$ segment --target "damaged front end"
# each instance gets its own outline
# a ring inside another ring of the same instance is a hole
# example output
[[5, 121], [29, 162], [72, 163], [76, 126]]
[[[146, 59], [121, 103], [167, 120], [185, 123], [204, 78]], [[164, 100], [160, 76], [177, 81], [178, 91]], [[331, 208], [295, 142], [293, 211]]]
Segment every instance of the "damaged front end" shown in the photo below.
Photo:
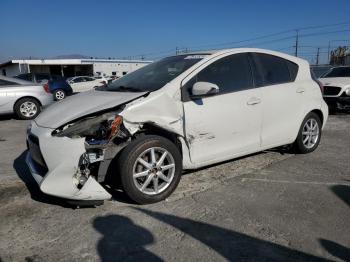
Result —
[[80, 157], [77, 169], [73, 177], [73, 182], [80, 191], [91, 177], [98, 182], [104, 182], [107, 172], [110, 163], [118, 152], [124, 147], [131, 138], [130, 134], [123, 124], [123, 118], [119, 115], [120, 111], [112, 111], [84, 118], [71, 123], [66, 124], [52, 132], [52, 136], [59, 137], [67, 137], [71, 139], [84, 139], [85, 152]]

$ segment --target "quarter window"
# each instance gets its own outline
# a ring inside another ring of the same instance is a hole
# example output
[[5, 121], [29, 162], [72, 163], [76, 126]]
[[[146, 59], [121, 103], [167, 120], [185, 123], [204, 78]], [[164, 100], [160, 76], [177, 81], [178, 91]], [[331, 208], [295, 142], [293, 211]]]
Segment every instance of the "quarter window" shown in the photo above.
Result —
[[259, 53], [253, 53], [254, 60], [257, 68], [257, 73], [255, 78], [255, 84], [258, 86], [271, 85], [285, 83], [290, 82], [295, 80], [297, 73], [298, 69], [297, 65], [289, 61], [279, 57], [271, 55]]

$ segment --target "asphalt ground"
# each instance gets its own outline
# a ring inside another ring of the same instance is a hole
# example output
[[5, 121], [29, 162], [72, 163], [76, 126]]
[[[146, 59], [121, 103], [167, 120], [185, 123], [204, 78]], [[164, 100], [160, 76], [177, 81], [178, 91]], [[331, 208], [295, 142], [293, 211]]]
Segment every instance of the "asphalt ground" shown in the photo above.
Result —
[[25, 150], [25, 130], [28, 122], [13, 119], [9, 116], [0, 118], [0, 261], [171, 261], [334, 261], [350, 261], [350, 114], [331, 115], [324, 130], [320, 146], [315, 152], [307, 155], [294, 155], [282, 150], [267, 151], [184, 174], [177, 190], [165, 201], [151, 205], [138, 206], [131, 204], [120, 191], [113, 194], [114, 199], [99, 207], [74, 209], [63, 201], [40, 193], [24, 162]]

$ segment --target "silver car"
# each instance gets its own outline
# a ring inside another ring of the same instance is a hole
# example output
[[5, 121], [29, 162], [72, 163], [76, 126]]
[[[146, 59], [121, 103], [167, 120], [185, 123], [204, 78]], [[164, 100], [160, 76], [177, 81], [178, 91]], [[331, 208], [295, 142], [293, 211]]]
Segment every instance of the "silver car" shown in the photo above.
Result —
[[19, 79], [2, 76], [0, 76], [0, 114], [8, 114], [15, 113], [19, 119], [34, 119], [40, 112], [42, 108], [52, 103], [53, 101], [52, 95], [49, 91], [48, 86], [37, 84]]

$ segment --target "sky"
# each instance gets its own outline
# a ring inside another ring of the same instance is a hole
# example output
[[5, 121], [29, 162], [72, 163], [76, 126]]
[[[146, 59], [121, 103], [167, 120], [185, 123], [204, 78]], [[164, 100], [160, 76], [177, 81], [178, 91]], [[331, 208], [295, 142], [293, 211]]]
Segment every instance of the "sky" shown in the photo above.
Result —
[[[320, 62], [326, 62], [329, 40], [332, 46], [341, 45], [350, 45], [350, 0], [307, 0], [248, 0], [244, 1], [224, 0], [180, 0], [176, 1], [156, 0], [141, 1], [135, 0], [120, 1], [106, 0], [59, 0], [55, 1], [45, 0], [0, 0], [0, 62], [15, 58], [32, 57], [48, 58], [60, 55], [77, 54], [102, 58], [139, 58], [142, 54], [145, 59], [154, 59], [175, 53], [176, 48], [193, 50], [242, 46], [259, 47], [293, 53], [294, 49], [296, 29], [312, 26], [335, 24], [349, 22], [343, 25], [299, 30], [299, 54], [311, 62], [315, 61], [317, 47], [320, 47]], [[292, 29], [286, 33], [252, 41], [235, 43], [239, 41], [268, 35]], [[342, 32], [323, 34], [335, 31], [346, 31]], [[321, 32], [322, 35], [309, 35]]]

